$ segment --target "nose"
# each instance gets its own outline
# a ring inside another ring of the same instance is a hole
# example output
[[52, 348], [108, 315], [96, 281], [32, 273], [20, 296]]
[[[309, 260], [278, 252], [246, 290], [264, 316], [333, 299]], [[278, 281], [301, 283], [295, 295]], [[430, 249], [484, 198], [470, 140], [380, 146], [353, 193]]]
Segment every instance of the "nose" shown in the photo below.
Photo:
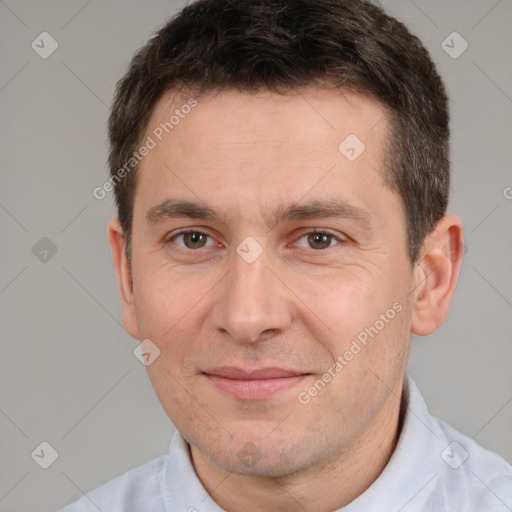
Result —
[[237, 343], [252, 344], [284, 332], [291, 323], [291, 304], [288, 297], [288, 290], [270, 267], [268, 259], [265, 252], [250, 264], [237, 254], [234, 254], [231, 271], [227, 274], [218, 290], [219, 296], [212, 309], [212, 318], [215, 328], [230, 335]]

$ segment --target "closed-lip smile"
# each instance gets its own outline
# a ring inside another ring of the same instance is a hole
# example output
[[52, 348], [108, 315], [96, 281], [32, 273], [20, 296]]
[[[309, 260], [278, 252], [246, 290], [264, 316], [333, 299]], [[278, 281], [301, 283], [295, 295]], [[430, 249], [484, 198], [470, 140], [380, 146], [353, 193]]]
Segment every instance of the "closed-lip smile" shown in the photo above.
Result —
[[242, 400], [260, 400], [271, 396], [277, 393], [288, 389], [294, 386], [305, 378], [309, 373], [277, 367], [269, 367], [250, 370], [246, 370], [235, 367], [224, 366], [213, 368], [203, 372], [207, 377], [211, 383], [215, 385], [219, 390], [229, 394], [235, 398]]

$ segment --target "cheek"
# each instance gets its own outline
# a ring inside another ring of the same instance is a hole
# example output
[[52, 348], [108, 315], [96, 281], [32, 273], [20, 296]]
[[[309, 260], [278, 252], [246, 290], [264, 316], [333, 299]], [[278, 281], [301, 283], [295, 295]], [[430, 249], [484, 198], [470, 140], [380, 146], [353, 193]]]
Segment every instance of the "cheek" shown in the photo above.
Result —
[[[398, 280], [385, 276], [398, 276], [392, 272], [372, 273], [366, 269], [353, 267], [340, 272], [335, 275], [306, 281], [296, 280], [297, 296], [305, 298], [301, 307], [300, 322], [304, 324], [312, 337], [331, 357], [324, 370], [336, 375], [332, 379], [333, 385], [329, 386], [333, 393], [337, 389], [336, 396], [354, 397], [353, 406], [357, 408], [362, 395], [371, 394], [377, 379], [372, 370], [378, 373], [386, 381], [388, 377], [392, 380], [397, 371], [402, 369], [405, 364], [410, 336], [406, 286]], [[332, 366], [338, 361], [342, 366]], [[331, 399], [339, 400], [333, 395]]]
[[[136, 304], [137, 316], [140, 330], [144, 336], [164, 341], [184, 325], [190, 325], [189, 318], [197, 314], [200, 309], [201, 300], [206, 296], [211, 286], [207, 277], [198, 275], [190, 275], [184, 276], [168, 265], [161, 265], [151, 272], [140, 271], [134, 273], [134, 296]], [[150, 264], [146, 268], [153, 268]]]
[[140, 273], [134, 284], [134, 295], [136, 303], [138, 325], [141, 339], [149, 339], [159, 347], [160, 354], [153, 364], [147, 367], [148, 373], [158, 394], [165, 393], [167, 388], [173, 388], [173, 392], [166, 400], [176, 396], [178, 383], [172, 377], [181, 382], [194, 375], [194, 366], [191, 356], [195, 350], [206, 315], [205, 308], [207, 292], [211, 287], [206, 279], [194, 278], [189, 279], [181, 278], [169, 268], [162, 268], [151, 274]]
[[157, 359], [146, 368], [153, 387], [171, 421], [186, 425], [197, 419], [196, 415], [197, 404], [188, 390], [192, 390], [196, 376], [193, 354], [197, 352], [197, 340], [201, 337], [200, 332], [205, 322], [205, 298], [211, 286], [207, 277], [185, 277], [167, 266], [161, 266], [151, 273], [139, 272], [134, 280], [134, 294], [137, 310], [137, 316], [141, 337], [149, 339], [158, 346], [160, 353]]
[[396, 298], [379, 276], [354, 267], [321, 276], [318, 275], [311, 279], [295, 277], [294, 287], [298, 296], [301, 300], [298, 307], [302, 310], [302, 321], [307, 322], [311, 332], [317, 331], [317, 339], [328, 338], [333, 345], [340, 344], [340, 348], [358, 334], [365, 327], [379, 318], [379, 314], [390, 308]]

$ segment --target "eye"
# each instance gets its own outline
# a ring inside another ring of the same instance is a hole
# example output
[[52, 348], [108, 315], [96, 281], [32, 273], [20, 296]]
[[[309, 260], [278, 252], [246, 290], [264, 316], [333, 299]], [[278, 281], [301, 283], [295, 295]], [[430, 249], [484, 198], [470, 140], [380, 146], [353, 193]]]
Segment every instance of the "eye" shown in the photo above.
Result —
[[188, 249], [199, 249], [210, 246], [215, 245], [215, 241], [208, 235], [200, 231], [194, 230], [189, 230], [177, 234], [169, 239], [174, 242], [179, 246]]
[[297, 243], [298, 246], [309, 248], [316, 250], [320, 250], [329, 248], [343, 241], [343, 240], [338, 237], [327, 232], [321, 231], [316, 231], [307, 233], [300, 237]]

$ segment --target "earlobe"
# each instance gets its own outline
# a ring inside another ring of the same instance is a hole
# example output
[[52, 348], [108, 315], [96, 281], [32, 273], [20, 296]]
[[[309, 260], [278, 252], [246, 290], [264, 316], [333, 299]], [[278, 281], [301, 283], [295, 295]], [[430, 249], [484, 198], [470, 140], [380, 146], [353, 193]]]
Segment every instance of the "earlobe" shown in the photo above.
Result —
[[126, 255], [125, 244], [126, 241], [122, 227], [118, 219], [113, 219], [109, 222], [108, 229], [108, 236], [111, 246], [113, 259], [118, 278], [122, 302], [123, 316], [123, 321], [126, 329], [132, 337], [139, 339], [138, 327], [137, 323], [133, 290], [133, 285], [131, 265]]
[[438, 222], [434, 231], [425, 239], [421, 256], [414, 269], [414, 279], [411, 332], [421, 336], [431, 334], [444, 323], [449, 311], [450, 304], [456, 288], [464, 251], [462, 222], [458, 217], [450, 215], [445, 217]]

